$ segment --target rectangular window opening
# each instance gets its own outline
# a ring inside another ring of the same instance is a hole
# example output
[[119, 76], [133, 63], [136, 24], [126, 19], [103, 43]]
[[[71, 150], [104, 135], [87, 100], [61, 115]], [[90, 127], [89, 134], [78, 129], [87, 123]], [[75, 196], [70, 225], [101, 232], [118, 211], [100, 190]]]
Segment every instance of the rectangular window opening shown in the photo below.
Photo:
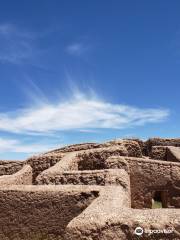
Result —
[[166, 191], [154, 191], [153, 193], [152, 202], [152, 206], [153, 210], [155, 208], [168, 208], [168, 192]]

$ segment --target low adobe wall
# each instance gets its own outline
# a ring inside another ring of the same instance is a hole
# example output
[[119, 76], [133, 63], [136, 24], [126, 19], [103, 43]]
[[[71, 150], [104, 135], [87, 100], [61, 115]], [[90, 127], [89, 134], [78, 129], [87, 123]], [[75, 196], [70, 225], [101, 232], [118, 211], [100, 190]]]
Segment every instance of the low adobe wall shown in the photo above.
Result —
[[130, 182], [128, 173], [123, 169], [109, 169], [105, 170], [98, 170], [90, 171], [92, 170], [80, 171], [71, 171], [59, 172], [46, 178], [37, 178], [37, 183], [40, 185], [46, 184], [57, 185], [67, 184], [80, 185], [99, 185], [103, 186], [112, 185], [116, 185], [116, 186], [120, 185], [122, 186], [130, 192]]
[[126, 148], [125, 147], [120, 145], [121, 146], [113, 146], [105, 148], [101, 148], [89, 151], [80, 152], [77, 156], [78, 158], [78, 169], [81, 170], [88, 170], [103, 169], [105, 168], [104, 163], [105, 163], [105, 159], [109, 158], [108, 157], [116, 155], [117, 156], [128, 156], [128, 152]]
[[[136, 138], [127, 138], [123, 139], [123, 141], [127, 140], [125, 141], [129, 141], [133, 142], [131, 141], [138, 143], [139, 146], [141, 150], [142, 155], [141, 153], [141, 155], [147, 156], [146, 142], [140, 139]], [[138, 157], [142, 157], [140, 156], [135, 156]]]
[[84, 185], [101, 185], [99, 186], [116, 185], [116, 186], [120, 185], [127, 189], [130, 193], [130, 183], [129, 176], [125, 170], [121, 169], [109, 169], [105, 170], [101, 170], [87, 171], [89, 170], [83, 171], [70, 171], [60, 172], [53, 176], [51, 174], [51, 177], [46, 179], [44, 178], [37, 180], [38, 185], [46, 184], [50, 184], [57, 185], [65, 184]]
[[[141, 157], [142, 155], [141, 149], [138, 142], [130, 140], [116, 140], [100, 144], [90, 143], [86, 144], [82, 144], [69, 146], [65, 148], [55, 150], [45, 154], [39, 156], [33, 157], [27, 160], [27, 163], [31, 165], [33, 169], [33, 177], [34, 183], [36, 183], [35, 178], [39, 175], [42, 177], [43, 174], [46, 178], [53, 172], [65, 171], [70, 170], [85, 170], [104, 169], [104, 162], [106, 158], [113, 155], [124, 156], [137, 156]], [[77, 150], [82, 149], [79, 151]]]
[[180, 147], [180, 138], [172, 138], [174, 139], [169, 138], [163, 139], [165, 138], [151, 138], [145, 142], [145, 147], [148, 155], [149, 155], [153, 146], [169, 146]]
[[25, 162], [23, 161], [12, 161], [4, 160], [0, 160], [0, 176], [4, 175], [8, 175], [16, 173], [18, 171], [24, 166]]
[[64, 153], [75, 152], [85, 150], [83, 151], [99, 148], [105, 148], [115, 146], [121, 146], [126, 148], [128, 152], [128, 156], [138, 157], [142, 157], [143, 141], [136, 139], [117, 139], [115, 140], [110, 141], [103, 143], [86, 143], [70, 145], [65, 147], [48, 152], [44, 154], [43, 155], [55, 153]]
[[152, 159], [158, 160], [162, 160], [166, 161], [167, 159], [167, 147], [165, 146], [152, 146], [151, 151], [149, 153], [149, 157]]
[[140, 147], [142, 147], [140, 140], [139, 141], [134, 139], [115, 139], [117, 140], [113, 140], [100, 145], [101, 148], [105, 147], [120, 146], [124, 147], [127, 151], [128, 152], [128, 156], [133, 157], [142, 157], [142, 150], [144, 150]]
[[172, 162], [179, 162], [180, 164], [180, 149], [179, 147], [169, 146], [153, 146], [152, 145], [151, 150], [149, 154], [149, 157], [152, 159], [158, 160], [162, 160]]
[[72, 219], [80, 214], [98, 195], [101, 188], [94, 186], [93, 187], [87, 186], [47, 186], [12, 186], [7, 188], [0, 187], [0, 239], [25, 240], [50, 239], [64, 239], [63, 235], [68, 224]]
[[[133, 144], [128, 148], [120, 141], [116, 141], [115, 147], [109, 142], [104, 144], [104, 148], [95, 148], [92, 150], [84, 150], [68, 153], [62, 156], [59, 162], [47, 169], [52, 153], [43, 155], [49, 157], [43, 168], [39, 163], [39, 169], [33, 173], [41, 172], [36, 179], [38, 184], [60, 184], [61, 186], [40, 185], [36, 186], [0, 186], [0, 239], [5, 240], [31, 240], [43, 239], [50, 240], [93, 240], [112, 240], [163, 239], [180, 239], [180, 209], [131, 209], [131, 205], [138, 208], [151, 207], [152, 192], [155, 190], [168, 190], [171, 198], [169, 202], [178, 208], [180, 192], [180, 164], [161, 161], [151, 160], [148, 158], [137, 158], [129, 157], [130, 155], [139, 154], [136, 149], [137, 144]], [[169, 234], [159, 233], [158, 235], [152, 234], [148, 235], [147, 229], [151, 233], [153, 229], [157, 231], [166, 229], [173, 226], [174, 230]], [[146, 230], [140, 238], [135, 235], [134, 231], [136, 227], [141, 227]], [[130, 182], [131, 180], [132, 200], [132, 205], [131, 202]], [[38, 155], [37, 162], [40, 160]]]
[[32, 183], [32, 167], [31, 169], [30, 165], [25, 165], [23, 168], [16, 173], [11, 175], [8, 175], [0, 176], [0, 186], [17, 185], [31, 185]]
[[179, 239], [180, 225], [180, 209], [170, 209], [142, 210], [130, 209], [130, 199], [129, 192], [120, 186], [108, 186], [104, 187], [94, 186], [76, 186], [72, 185], [60, 186], [45, 186], [13, 186], [4, 188], [0, 187], [0, 239], [5, 240], [5, 239], [32, 240], [43, 239], [52, 240], [93, 240], [91, 239], [107, 240], [111, 239], [115, 240], [140, 239], [134, 235], [135, 228], [140, 226], [146, 230], [163, 230], [173, 226], [173, 232], [169, 234], [149, 235], [145, 232], [141, 239], [147, 240], [156, 239], [172, 240]]
[[[95, 239], [119, 239], [123, 240], [122, 235], [122, 231], [118, 236], [118, 238], [114, 238], [115, 234], [117, 237], [117, 232], [113, 232], [110, 228], [111, 223], [109, 220], [110, 216], [114, 218], [121, 215], [123, 208], [128, 210], [130, 206], [130, 199], [128, 193], [124, 191], [123, 187], [117, 187], [106, 187], [99, 192], [99, 197], [94, 200], [80, 215], [75, 218], [67, 225], [65, 237], [66, 240], [77, 240], [84, 239], [88, 240]], [[109, 236], [107, 238], [102, 234], [102, 230], [106, 230]], [[102, 225], [102, 229], [98, 228]]]
[[[98, 198], [80, 215], [71, 221], [68, 225], [66, 229], [66, 240], [90, 240], [94, 239], [101, 240], [137, 240], [141, 239], [146, 240], [175, 240], [180, 239], [180, 210], [170, 209], [166, 209], [140, 210], [127, 208], [125, 204], [122, 208], [117, 197], [116, 202], [112, 202], [112, 199], [107, 199], [103, 206], [100, 202], [98, 205]], [[141, 236], [135, 235], [135, 230], [137, 227], [141, 227], [143, 231]], [[112, 205], [112, 209], [108, 206]]]
[[174, 147], [170, 146], [172, 147], [167, 147], [167, 160], [175, 162], [179, 162], [180, 164], [180, 147]]
[[83, 143], [79, 144], [76, 144], [70, 145], [57, 149], [50, 151], [42, 155], [46, 156], [45, 155], [54, 153], [56, 154], [63, 153], [67, 153], [77, 151], [86, 150], [96, 148], [98, 148], [100, 144], [96, 143]]
[[[130, 172], [131, 189], [132, 199], [132, 208], [151, 208], [153, 195], [155, 191], [168, 191], [168, 195], [167, 204], [169, 206], [180, 207], [176, 200], [180, 194], [180, 164], [176, 163], [161, 161], [153, 160], [146, 158], [136, 158], [124, 156], [117, 156], [123, 153], [125, 154], [123, 146], [116, 147], [112, 147], [97, 149], [82, 151], [78, 152], [70, 153], [63, 157], [61, 161], [54, 166], [43, 172], [37, 177], [37, 184], [62, 184], [67, 181], [69, 183], [74, 181], [74, 185], [77, 181], [77, 183], [84, 183], [78, 179], [84, 179], [84, 174], [82, 178], [82, 173], [75, 173], [72, 178], [72, 173], [65, 174], [64, 171], [92, 170], [99, 169], [107, 169], [117, 168], [117, 166], [121, 161], [121, 166], [118, 168], [123, 168], [127, 171], [127, 164], [122, 165], [123, 160], [128, 163]], [[106, 160], [113, 155], [115, 159], [110, 163]], [[78, 174], [76, 179], [75, 174]]]
[[54, 153], [50, 154], [51, 153], [44, 155], [34, 156], [26, 160], [26, 163], [30, 165], [32, 167], [33, 171], [33, 183], [35, 183], [35, 180], [38, 175], [43, 171], [53, 166], [58, 162], [61, 160], [64, 155], [65, 154], [59, 153]]
[[115, 157], [110, 160], [108, 159], [106, 160], [108, 168], [122, 168], [122, 160], [124, 160], [128, 163], [130, 171], [131, 196], [132, 202], [132, 208], [151, 208], [152, 204], [153, 192], [156, 191], [168, 191], [169, 198], [168, 201], [168, 205], [171, 205], [175, 207], [180, 207], [178, 203], [173, 202], [173, 197], [180, 196], [180, 164], [171, 162], [151, 160], [151, 159], [134, 158], [128, 157]]
[[126, 155], [127, 157], [128, 153], [127, 151], [124, 147], [120, 146], [115, 147], [99, 148], [91, 150], [81, 151], [74, 152], [66, 154], [61, 160], [61, 161], [56, 164], [48, 169], [44, 171], [37, 177], [36, 182], [42, 182], [40, 183], [47, 182], [51, 182], [51, 177], [53, 180], [54, 176], [55, 176], [64, 171], [72, 171], [85, 170], [104, 169], [104, 163], [106, 158], [113, 155]]
[[[75, 218], [70, 221], [66, 228], [65, 240], [90, 240], [94, 239], [101, 240], [111, 240], [109, 239], [118, 240], [136, 240], [140, 239], [147, 240], [161, 239], [168, 240], [179, 239], [180, 235], [180, 209], [169, 209], [139, 210], [130, 208], [130, 195], [123, 187], [119, 186], [109, 186], [101, 190], [98, 197], [79, 215]], [[144, 229], [143, 235], [139, 237], [134, 234], [136, 227], [140, 227]], [[169, 230], [168, 234], [164, 233], [157, 233], [157, 231], [167, 231]], [[156, 230], [154, 234], [152, 230]]]

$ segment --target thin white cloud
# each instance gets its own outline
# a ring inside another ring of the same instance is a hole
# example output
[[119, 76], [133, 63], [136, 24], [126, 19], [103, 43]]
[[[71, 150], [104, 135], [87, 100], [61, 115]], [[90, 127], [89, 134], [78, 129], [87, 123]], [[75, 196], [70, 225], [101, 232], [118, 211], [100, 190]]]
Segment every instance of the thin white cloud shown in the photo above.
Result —
[[73, 55], [79, 56], [83, 54], [84, 52], [88, 50], [88, 47], [84, 45], [81, 43], [74, 43], [72, 44], [68, 46], [67, 46], [66, 50], [68, 54]]
[[152, 108], [142, 109], [137, 107], [120, 104], [113, 104], [91, 95], [91, 96], [76, 92], [70, 98], [54, 103], [49, 103], [40, 101], [40, 105], [28, 107], [11, 112], [0, 112], [0, 131], [4, 131], [13, 133], [36, 134], [44, 134], [55, 133], [59, 131], [76, 130], [82, 130], [104, 129], [108, 128], [113, 129], [123, 129], [142, 125], [150, 123], [156, 123], [165, 120], [169, 114], [169, 110], [165, 109], [156, 109]]
[[7, 62], [15, 64], [19, 64], [20, 63], [24, 60], [28, 58], [33, 56], [34, 49], [33, 42], [33, 34], [27, 32], [17, 28], [15, 25], [4, 23], [6, 24], [0, 24], [0, 61], [3, 62]]
[[4, 153], [8, 152], [21, 153], [31, 153], [37, 154], [43, 152], [48, 151], [56, 147], [60, 147], [60, 145], [56, 144], [52, 145], [48, 144], [46, 144], [39, 142], [38, 144], [36, 143], [31, 143], [27, 144], [15, 139], [7, 139], [0, 138], [0, 150], [1, 154]]
[[[52, 50], [51, 46], [45, 49], [41, 46], [40, 48], [39, 42], [40, 38], [42, 40], [46, 38], [50, 34], [57, 31], [52, 28], [47, 30], [40, 33], [35, 32], [31, 32], [13, 24], [5, 23], [0, 23], [0, 63], [7, 63], [16, 64], [29, 63], [32, 65], [37, 66], [41, 68], [47, 68], [41, 63], [37, 63], [38, 59]], [[75, 42], [68, 45], [65, 49], [66, 53], [76, 56], [81, 56], [85, 53], [90, 49], [89, 45], [82, 42]]]
[[3, 36], [8, 35], [13, 32], [13, 28], [14, 29], [12, 25], [5, 23], [7, 24], [1, 24], [0, 27], [0, 35], [5, 35]]

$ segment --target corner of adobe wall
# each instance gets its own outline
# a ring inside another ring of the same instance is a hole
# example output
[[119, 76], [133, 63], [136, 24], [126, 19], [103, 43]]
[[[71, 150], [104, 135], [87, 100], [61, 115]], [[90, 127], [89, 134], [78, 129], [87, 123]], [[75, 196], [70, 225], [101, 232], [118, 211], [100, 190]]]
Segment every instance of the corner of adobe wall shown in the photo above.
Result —
[[23, 168], [16, 173], [11, 175], [8, 175], [0, 176], [0, 186], [4, 186], [17, 185], [32, 185], [32, 169], [30, 165], [25, 165]]

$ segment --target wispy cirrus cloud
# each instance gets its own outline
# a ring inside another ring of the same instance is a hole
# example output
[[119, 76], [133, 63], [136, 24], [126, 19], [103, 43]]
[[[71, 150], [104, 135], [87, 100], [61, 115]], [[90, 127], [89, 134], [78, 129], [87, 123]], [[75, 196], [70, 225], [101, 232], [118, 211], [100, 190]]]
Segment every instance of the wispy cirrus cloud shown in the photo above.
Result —
[[0, 62], [6, 62], [15, 64], [19, 64], [20, 63], [24, 60], [29, 58], [33, 56], [34, 50], [34, 43], [33, 34], [22, 29], [20, 29], [16, 26], [12, 24], [4, 23], [5, 24], [0, 24]]
[[68, 45], [66, 45], [65, 49], [59, 44], [53, 46], [49, 46], [43, 49], [43, 45], [39, 45], [40, 40], [42, 41], [46, 41], [48, 36], [55, 32], [60, 30], [51, 28], [47, 30], [43, 30], [39, 33], [26, 30], [16, 25], [8, 23], [0, 23], [0, 63], [22, 64], [26, 63], [43, 68], [47, 68], [40, 62], [43, 61], [42, 56], [46, 55], [48, 56], [53, 53], [53, 48], [57, 50], [58, 49], [63, 52], [64, 51], [70, 55], [77, 56], [81, 56], [85, 53], [90, 50], [90, 45], [84, 42], [85, 41], [80, 41], [74, 42]]
[[142, 109], [137, 107], [121, 104], [112, 104], [93, 95], [84, 94], [80, 92], [75, 92], [72, 96], [65, 99], [57, 101], [54, 103], [44, 102], [40, 101], [40, 103], [30, 107], [25, 107], [22, 109], [18, 109], [13, 112], [0, 112], [0, 131], [3, 131], [12, 133], [35, 134], [46, 134], [55, 133], [59, 131], [70, 131], [74, 130], [85, 131], [90, 131], [96, 129], [123, 129], [142, 125], [150, 123], [156, 123], [165, 120], [169, 115], [169, 109], [149, 108]]
[[13, 32], [14, 31], [14, 27], [12, 25], [5, 23], [7, 24], [1, 24], [0, 27], [0, 34], [6, 36]]
[[66, 52], [71, 55], [79, 56], [85, 53], [89, 48], [90, 47], [82, 43], [78, 42], [75, 43], [73, 43], [71, 44], [66, 47]]
[[43, 152], [48, 151], [56, 147], [60, 147], [62, 145], [56, 144], [46, 144], [40, 141], [38, 142], [40, 143], [25, 143], [22, 141], [16, 139], [0, 138], [0, 150], [1, 154], [5, 152], [23, 153], [31, 153], [37, 154]]

